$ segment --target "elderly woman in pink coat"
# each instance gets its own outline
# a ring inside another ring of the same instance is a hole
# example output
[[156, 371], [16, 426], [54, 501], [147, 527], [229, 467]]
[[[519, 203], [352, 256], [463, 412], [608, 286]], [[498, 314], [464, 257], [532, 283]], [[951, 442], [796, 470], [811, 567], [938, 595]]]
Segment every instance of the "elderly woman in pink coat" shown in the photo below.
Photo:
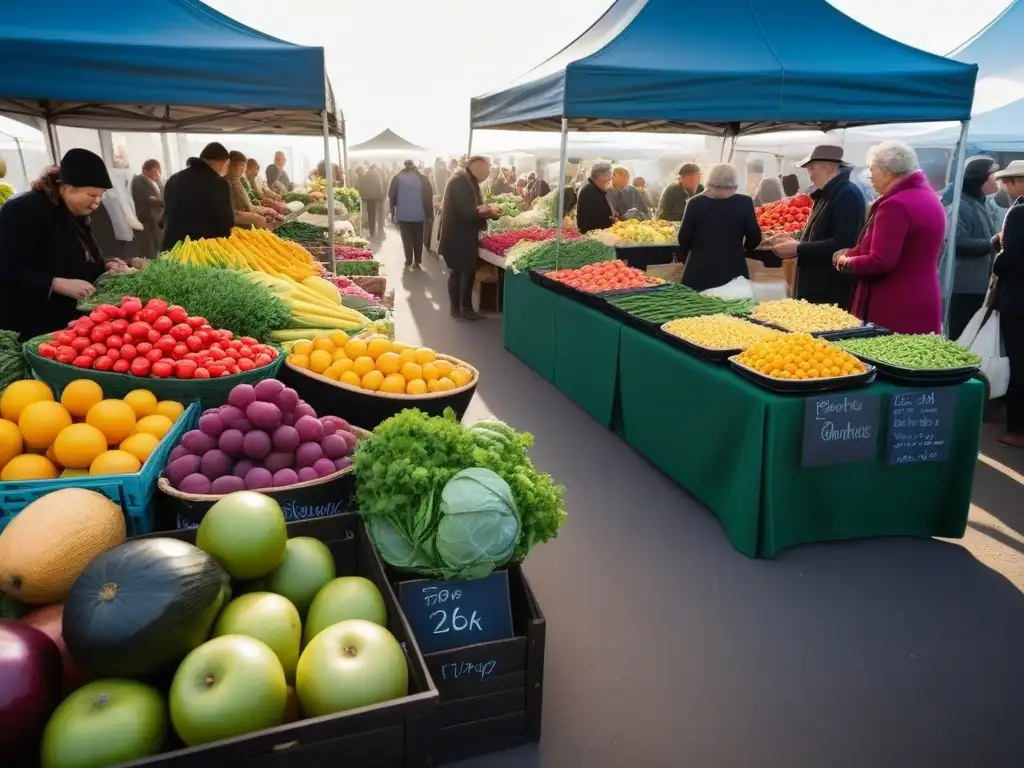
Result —
[[856, 246], [833, 257], [836, 268], [858, 277], [851, 311], [861, 319], [899, 333], [940, 333], [942, 326], [942, 303], [938, 273], [938, 261], [945, 236], [946, 216], [940, 200], [921, 171], [914, 150], [902, 142], [890, 141], [874, 146], [868, 154], [871, 183], [880, 196], [872, 205], [864, 230]]

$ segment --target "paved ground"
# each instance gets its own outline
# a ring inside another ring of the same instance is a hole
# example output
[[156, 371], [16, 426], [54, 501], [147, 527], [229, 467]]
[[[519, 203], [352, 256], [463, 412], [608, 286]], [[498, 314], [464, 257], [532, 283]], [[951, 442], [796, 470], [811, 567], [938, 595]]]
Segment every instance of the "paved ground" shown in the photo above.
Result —
[[525, 566], [548, 620], [542, 744], [459, 764], [466, 768], [1022, 768], [1024, 741], [1019, 730], [1024, 714], [1024, 476], [1024, 452], [995, 446], [996, 427], [986, 427], [985, 454], [978, 464], [970, 529], [962, 541], [894, 539], [807, 546], [786, 551], [772, 561], [751, 560], [732, 550], [714, 515], [502, 348], [500, 318], [472, 324], [449, 319], [441, 260], [427, 255], [424, 272], [403, 273], [397, 233], [391, 229], [380, 253], [396, 295], [398, 336], [467, 359], [483, 372], [480, 386], [467, 420], [493, 415], [537, 436], [533, 460], [567, 486], [570, 518], [559, 539], [535, 550]]

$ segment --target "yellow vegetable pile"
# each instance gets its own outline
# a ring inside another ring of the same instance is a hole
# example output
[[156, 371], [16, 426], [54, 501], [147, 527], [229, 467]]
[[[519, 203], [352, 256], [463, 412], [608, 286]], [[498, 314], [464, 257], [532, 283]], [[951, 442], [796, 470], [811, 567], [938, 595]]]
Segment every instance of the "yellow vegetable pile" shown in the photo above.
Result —
[[309, 277], [323, 273], [323, 268], [315, 262], [311, 254], [297, 243], [281, 239], [267, 230], [234, 228], [230, 237], [193, 240], [186, 238], [163, 256], [186, 264], [242, 270], [255, 270], [277, 277], [287, 277], [299, 282]]
[[754, 319], [773, 324], [788, 331], [803, 333], [813, 333], [843, 330], [862, 326], [862, 320], [834, 305], [828, 304], [814, 304], [801, 299], [786, 298], [759, 303], [750, 314]]
[[803, 380], [849, 376], [863, 373], [866, 369], [863, 363], [852, 355], [824, 340], [800, 333], [778, 335], [756, 343], [731, 359], [766, 376], [778, 379]]
[[713, 350], [742, 350], [760, 341], [782, 335], [781, 332], [751, 323], [736, 317], [722, 314], [675, 319], [662, 325], [662, 330], [698, 346]]
[[620, 239], [628, 243], [643, 244], [666, 244], [675, 242], [678, 234], [677, 225], [672, 222], [660, 220], [632, 220], [628, 219], [614, 223], [608, 231]]
[[365, 328], [371, 321], [355, 310], [342, 305], [340, 292], [333, 284], [317, 276], [311, 276], [299, 283], [287, 276], [275, 277], [262, 272], [246, 272], [243, 277], [267, 287], [285, 303], [291, 312], [291, 328], [274, 331], [271, 335], [274, 340], [286, 341], [309, 337], [316, 330], [341, 330], [350, 331]]
[[20, 380], [9, 385], [0, 396], [0, 482], [39, 480], [90, 475], [135, 474], [185, 410], [179, 402], [159, 400], [148, 390], [134, 390], [121, 399], [105, 399], [101, 386], [90, 379], [79, 379], [67, 384], [58, 403], [49, 385], [37, 380]]
[[423, 347], [416, 348], [378, 336], [367, 339], [349, 338], [343, 331], [329, 334], [319, 334], [310, 339], [297, 341], [292, 345], [287, 362], [294, 366], [361, 389], [393, 394], [418, 395], [434, 392], [443, 392], [467, 385], [473, 380], [473, 370], [439, 358], [433, 350]]

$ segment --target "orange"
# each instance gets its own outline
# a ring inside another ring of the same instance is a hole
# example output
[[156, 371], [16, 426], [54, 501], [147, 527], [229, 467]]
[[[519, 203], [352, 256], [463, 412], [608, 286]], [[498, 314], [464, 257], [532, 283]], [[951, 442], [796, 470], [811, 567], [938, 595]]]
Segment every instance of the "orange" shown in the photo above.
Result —
[[340, 382], [346, 384], [356, 387], [361, 387], [361, 377], [351, 370], [349, 370], [342, 373], [339, 379]]
[[138, 389], [129, 392], [124, 396], [123, 401], [129, 405], [135, 413], [135, 417], [139, 419], [152, 414], [156, 412], [158, 401], [157, 397], [150, 391], [143, 389]]
[[356, 374], [361, 377], [365, 376], [368, 373], [375, 370], [375, 364], [373, 359], [366, 355], [355, 358], [352, 370]]
[[473, 377], [472, 372], [468, 369], [461, 366], [456, 366], [451, 371], [448, 378], [450, 378], [456, 387], [461, 387], [465, 386], [471, 382]]
[[374, 369], [367, 372], [361, 379], [361, 387], [368, 390], [375, 391], [380, 388], [384, 380], [384, 375], [380, 372]]
[[44, 456], [33, 454], [22, 454], [11, 459], [0, 472], [0, 481], [6, 482], [49, 479], [58, 477], [58, 470], [51, 461]]
[[332, 354], [332, 361], [337, 362], [341, 360], [347, 360], [348, 358], [343, 348], [336, 348]]
[[344, 348], [346, 355], [353, 360], [359, 357], [367, 355], [367, 346], [366, 342], [358, 339], [351, 339], [346, 344]]
[[433, 363], [427, 363], [421, 366], [422, 378], [428, 382], [440, 378], [439, 371]]
[[405, 351], [411, 349], [410, 345], [400, 342], [391, 342], [391, 351], [400, 354]]
[[432, 393], [440, 390], [439, 378], [428, 382], [426, 382], [427, 386], [427, 391]]
[[367, 354], [375, 360], [385, 353], [391, 352], [391, 342], [385, 338], [375, 338], [370, 340], [367, 346]]
[[337, 363], [334, 363], [326, 369], [322, 374], [322, 375], [335, 381], [339, 380], [341, 373], [343, 372], [340, 368]]
[[136, 474], [141, 468], [141, 463], [137, 457], [123, 450], [109, 450], [99, 455], [91, 464], [89, 470], [89, 475], [103, 475]]
[[50, 460], [54, 465], [61, 469], [60, 462], [57, 460], [54, 449], [52, 443], [46, 450], [44, 454], [46, 458]]
[[75, 421], [85, 419], [86, 414], [91, 407], [103, 399], [103, 391], [99, 384], [89, 379], [81, 379], [70, 382], [65, 388], [61, 397], [61, 403]]
[[420, 347], [415, 350], [415, 361], [421, 365], [432, 362], [438, 357], [432, 348]]
[[140, 462], [145, 463], [150, 454], [154, 451], [159, 443], [159, 438], [152, 434], [139, 432], [130, 436], [119, 445], [119, 449], [135, 456]]
[[331, 353], [323, 349], [317, 349], [309, 356], [309, 369], [315, 373], [322, 373], [329, 368], [332, 362], [332, 358]]
[[450, 379], [446, 377], [442, 377], [437, 380], [437, 391], [446, 391], [451, 390], [455, 388], [454, 382]]
[[343, 349], [350, 339], [344, 331], [340, 331], [331, 332], [329, 337], [336, 348]]
[[416, 363], [416, 357], [415, 350], [408, 348], [406, 348], [399, 352], [399, 358], [402, 364], [411, 363]]
[[95, 427], [103, 433], [109, 445], [114, 445], [119, 443], [130, 435], [135, 430], [137, 418], [134, 410], [126, 401], [109, 399], [98, 403], [89, 410], [86, 417], [86, 423]]
[[415, 395], [425, 394], [427, 391], [427, 383], [422, 379], [416, 379], [408, 382], [405, 390], [406, 394]]
[[54, 401], [53, 391], [42, 381], [31, 379], [26, 379], [13, 382], [5, 389], [0, 397], [0, 415], [5, 419], [17, 423], [23, 410], [30, 404], [41, 401]]
[[444, 377], [449, 376], [454, 367], [451, 362], [439, 358], [432, 363], [438, 372], [439, 376]]
[[335, 345], [328, 334], [317, 334], [313, 340], [313, 347], [314, 351], [324, 351], [333, 352]]
[[339, 375], [344, 372], [353, 370], [354, 366], [354, 362], [346, 357], [346, 358], [336, 361], [332, 364], [331, 368], [336, 369], [339, 373]]
[[87, 469], [95, 458], [108, 449], [107, 440], [103, 433], [95, 427], [88, 424], [79, 423], [64, 428], [58, 435], [53, 445], [53, 452], [59, 464], [64, 467], [74, 469]]
[[406, 392], [406, 380], [399, 374], [393, 373], [384, 377], [382, 382], [379, 387], [379, 391], [384, 392], [402, 394]]
[[386, 351], [376, 358], [376, 368], [386, 375], [397, 374], [402, 366], [399, 355], [391, 351]]
[[291, 348], [291, 353], [295, 355], [299, 355], [307, 357], [311, 354], [314, 349], [313, 342], [310, 340], [303, 339], [295, 342]]
[[161, 415], [170, 419], [172, 423], [177, 421], [184, 412], [184, 406], [180, 403], [176, 401], [160, 401], [157, 405], [154, 415]]
[[161, 440], [173, 426], [173, 422], [165, 416], [155, 414], [139, 420], [134, 430], [134, 434], [149, 434]]
[[291, 354], [285, 360], [297, 368], [304, 369], [309, 369], [310, 365], [310, 361], [308, 356], [301, 354]]
[[18, 422], [18, 426], [25, 444], [29, 449], [43, 451], [50, 446], [63, 428], [72, 424], [71, 414], [60, 404], [53, 401], [40, 401], [28, 405], [22, 412]]
[[407, 362], [402, 367], [400, 371], [401, 375], [405, 378], [407, 382], [410, 381], [423, 378], [422, 370], [421, 366], [414, 362]]
[[74, 469], [66, 468], [61, 472], [60, 477], [63, 478], [71, 478], [88, 476], [89, 474], [88, 470], [84, 469]]
[[20, 430], [14, 422], [4, 419], [0, 421], [0, 469], [16, 456], [22, 453], [23, 449], [23, 442]]

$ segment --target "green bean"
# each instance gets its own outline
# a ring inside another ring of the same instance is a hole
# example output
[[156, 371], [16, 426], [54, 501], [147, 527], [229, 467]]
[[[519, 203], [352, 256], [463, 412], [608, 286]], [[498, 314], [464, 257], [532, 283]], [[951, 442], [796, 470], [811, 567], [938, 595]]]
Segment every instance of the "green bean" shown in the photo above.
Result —
[[756, 305], [753, 300], [728, 300], [702, 295], [684, 286], [674, 284], [670, 284], [649, 292], [637, 293], [610, 298], [608, 302], [620, 309], [645, 321], [659, 325], [675, 319], [713, 314], [745, 315]]
[[886, 336], [840, 340], [835, 343], [850, 352], [882, 363], [915, 370], [941, 370], [974, 366], [981, 363], [980, 357], [950, 340], [934, 334], [911, 335], [907, 334], [895, 334]]

